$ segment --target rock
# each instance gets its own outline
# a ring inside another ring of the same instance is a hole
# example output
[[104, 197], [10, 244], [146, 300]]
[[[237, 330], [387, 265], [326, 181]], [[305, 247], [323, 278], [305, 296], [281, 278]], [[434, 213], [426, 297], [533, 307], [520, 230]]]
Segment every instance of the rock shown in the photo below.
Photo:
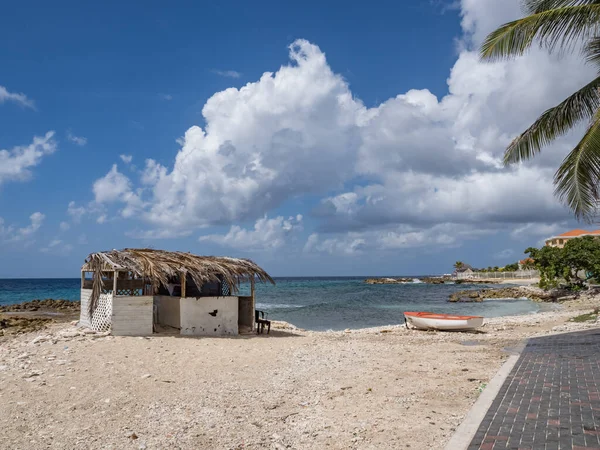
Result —
[[505, 288], [474, 290], [466, 290], [455, 292], [449, 296], [449, 302], [480, 302], [486, 299], [518, 299], [527, 298], [534, 301], [554, 301], [556, 298], [554, 292], [547, 292], [540, 289], [533, 289], [530, 287], [503, 287]]
[[61, 337], [66, 338], [72, 338], [80, 336], [80, 333], [77, 331], [62, 331], [60, 334]]
[[138, 437], [135, 432], [133, 432], [129, 435], [129, 439], [135, 440], [139, 438]]
[[50, 339], [48, 336], [39, 336], [37, 337], [31, 341], [32, 344], [36, 344], [42, 342], [44, 342]]

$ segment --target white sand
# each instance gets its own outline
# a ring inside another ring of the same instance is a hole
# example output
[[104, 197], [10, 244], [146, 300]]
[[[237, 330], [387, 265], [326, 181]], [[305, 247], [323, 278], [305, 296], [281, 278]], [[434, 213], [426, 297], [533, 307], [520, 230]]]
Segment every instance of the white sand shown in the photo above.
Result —
[[443, 333], [406, 330], [402, 325], [346, 332], [311, 332], [277, 329], [269, 336], [242, 336], [234, 338], [191, 338], [169, 337], [133, 338], [91, 335], [78, 332], [74, 326], [56, 325], [43, 333], [27, 334], [0, 341], [0, 426], [2, 430], [1, 448], [21, 449], [144, 449], [287, 449], [441, 449], [486, 384], [507, 357], [504, 348], [514, 347], [527, 336], [588, 327], [596, 324], [564, 324], [568, 318], [588, 310], [595, 299], [573, 301], [563, 310], [524, 316], [490, 319], [480, 333]]

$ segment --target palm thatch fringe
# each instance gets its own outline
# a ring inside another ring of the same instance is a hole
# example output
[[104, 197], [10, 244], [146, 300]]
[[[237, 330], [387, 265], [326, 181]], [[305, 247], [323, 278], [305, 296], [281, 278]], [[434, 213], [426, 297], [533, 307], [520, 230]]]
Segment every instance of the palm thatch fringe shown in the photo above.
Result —
[[169, 278], [185, 275], [189, 276], [199, 288], [207, 282], [225, 282], [230, 288], [232, 294], [237, 294], [240, 282], [252, 279], [256, 279], [264, 283], [275, 283], [271, 276], [251, 260], [227, 257], [199, 256], [184, 252], [175, 252], [151, 249], [123, 249], [92, 253], [87, 258], [81, 270], [93, 272], [93, 280], [89, 311], [90, 318], [98, 305], [98, 300], [103, 288], [103, 272], [123, 271], [132, 273], [133, 277], [148, 280], [156, 293], [161, 285], [166, 286], [169, 282]]

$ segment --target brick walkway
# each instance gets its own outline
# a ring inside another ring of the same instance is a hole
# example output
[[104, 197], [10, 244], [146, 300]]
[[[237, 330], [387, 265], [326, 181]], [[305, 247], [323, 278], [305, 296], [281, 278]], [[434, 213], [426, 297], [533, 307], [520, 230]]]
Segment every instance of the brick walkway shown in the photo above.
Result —
[[468, 449], [494, 450], [499, 449], [564, 450], [600, 449], [600, 329], [530, 339], [522, 354], [503, 385], [483, 420]]

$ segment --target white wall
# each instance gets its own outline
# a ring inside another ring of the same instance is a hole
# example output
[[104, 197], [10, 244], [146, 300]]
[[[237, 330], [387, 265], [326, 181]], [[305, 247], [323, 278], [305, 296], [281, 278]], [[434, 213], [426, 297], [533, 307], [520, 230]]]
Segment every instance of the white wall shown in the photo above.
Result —
[[92, 289], [81, 289], [80, 304], [80, 316], [79, 325], [90, 328], [91, 324], [88, 312], [89, 308], [89, 301], [91, 297]]
[[162, 296], [154, 296], [154, 302], [157, 308], [157, 323], [161, 325], [165, 325], [177, 328], [181, 328], [180, 309], [180, 297]]
[[[219, 297], [181, 298], [180, 302], [181, 332], [182, 335], [238, 335], [238, 297], [232, 296]], [[208, 313], [215, 313], [214, 316]]]
[[132, 297], [118, 296], [113, 298], [112, 318], [112, 334], [119, 336], [140, 336], [151, 335], [153, 331], [153, 296], [138, 296]]

